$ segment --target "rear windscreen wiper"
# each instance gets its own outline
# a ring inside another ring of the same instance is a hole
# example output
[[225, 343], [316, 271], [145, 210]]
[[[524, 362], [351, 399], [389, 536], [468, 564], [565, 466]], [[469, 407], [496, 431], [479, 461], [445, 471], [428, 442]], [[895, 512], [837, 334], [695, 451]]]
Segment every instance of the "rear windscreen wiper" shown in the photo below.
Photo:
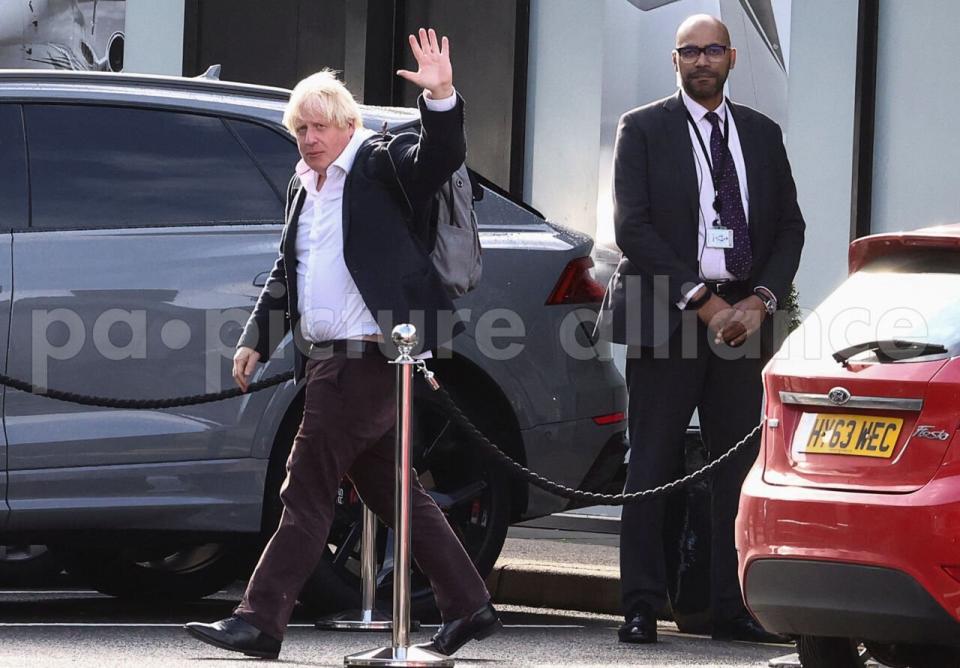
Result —
[[885, 339], [866, 342], [852, 345], [836, 352], [831, 356], [839, 363], [847, 367], [848, 360], [854, 356], [866, 351], [874, 351], [880, 361], [892, 361], [928, 355], [948, 352], [946, 347], [940, 344], [919, 342], [899, 339]]

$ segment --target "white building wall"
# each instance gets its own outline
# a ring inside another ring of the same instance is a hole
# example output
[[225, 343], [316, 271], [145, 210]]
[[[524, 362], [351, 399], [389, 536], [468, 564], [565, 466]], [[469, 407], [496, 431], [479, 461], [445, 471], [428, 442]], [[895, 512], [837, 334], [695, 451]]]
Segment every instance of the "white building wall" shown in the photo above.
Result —
[[798, 191], [799, 203], [807, 224], [806, 240], [796, 282], [802, 307], [813, 308], [846, 277], [847, 251], [850, 235], [854, 129], [854, 106], [858, 8], [858, 0], [803, 0], [793, 4], [791, 24], [791, 54], [788, 92], [787, 147]]
[[592, 234], [595, 228], [602, 91], [602, 70], [604, 47], [603, 21], [605, 1], [585, 3], [581, 0], [532, 0], [531, 7], [524, 187], [524, 199], [555, 222]]
[[960, 222], [960, 115], [960, 89], [955, 66], [949, 57], [960, 20], [960, 4], [954, 0], [882, 0], [879, 9], [876, 130], [872, 211], [873, 232], [907, 230], [936, 224]]
[[184, 0], [126, 0], [126, 13], [124, 71], [131, 73], [147, 73], [180, 76], [183, 70]]

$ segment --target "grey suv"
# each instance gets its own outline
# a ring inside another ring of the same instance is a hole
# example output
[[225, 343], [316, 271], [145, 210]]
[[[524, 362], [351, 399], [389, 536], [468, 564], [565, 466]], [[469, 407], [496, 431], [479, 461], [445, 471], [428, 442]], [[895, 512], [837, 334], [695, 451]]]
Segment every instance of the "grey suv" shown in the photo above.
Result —
[[[7, 374], [46, 387], [109, 397], [164, 398], [231, 388], [230, 360], [236, 340], [275, 259], [282, 224], [283, 192], [299, 154], [279, 122], [289, 91], [208, 80], [105, 74], [0, 70], [0, 353]], [[110, 595], [192, 597], [210, 594], [245, 573], [279, 516], [278, 487], [302, 407], [302, 388], [290, 382], [254, 394], [194, 407], [147, 411], [91, 409], [5, 388], [2, 401], [3, 437], [0, 447], [0, 544], [49, 544], [71, 571]], [[606, 351], [588, 335], [603, 288], [591, 277], [591, 238], [549, 223], [478, 176], [475, 185], [484, 257], [483, 284], [456, 304], [470, 313], [467, 331], [455, 339], [453, 355], [430, 364], [473, 420], [514, 458], [560, 482], [595, 490], [615, 489], [623, 460], [625, 389]], [[423, 481], [441, 504], [482, 573], [488, 572], [500, 552], [508, 524], [567, 508], [566, 502], [517, 482], [476, 455], [422, 386], [416, 401], [417, 466]], [[359, 502], [345, 483], [327, 556], [300, 598], [323, 609], [356, 606]], [[367, 126], [400, 132], [418, 126], [416, 110], [364, 108]], [[293, 368], [289, 338], [252, 380], [266, 378]], [[430, 600], [424, 581], [416, 582], [415, 604]], [[390, 588], [389, 559], [378, 580], [385, 594]], [[381, 556], [391, 536], [381, 531]]]

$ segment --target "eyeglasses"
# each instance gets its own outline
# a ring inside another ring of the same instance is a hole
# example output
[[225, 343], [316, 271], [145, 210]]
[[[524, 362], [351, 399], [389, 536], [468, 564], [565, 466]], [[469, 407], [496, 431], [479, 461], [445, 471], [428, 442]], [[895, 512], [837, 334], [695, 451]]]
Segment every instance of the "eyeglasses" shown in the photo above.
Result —
[[675, 49], [680, 59], [683, 63], [690, 64], [694, 63], [698, 60], [701, 53], [705, 55], [707, 60], [713, 62], [717, 62], [723, 59], [730, 47], [719, 44], [711, 44], [704, 47], [692, 46], [687, 46], [679, 47]]

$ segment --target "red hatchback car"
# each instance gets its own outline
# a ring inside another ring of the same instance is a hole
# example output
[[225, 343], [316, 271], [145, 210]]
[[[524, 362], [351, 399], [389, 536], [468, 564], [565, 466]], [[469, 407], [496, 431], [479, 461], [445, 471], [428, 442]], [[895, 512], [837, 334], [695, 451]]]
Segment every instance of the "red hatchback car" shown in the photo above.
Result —
[[796, 636], [804, 668], [863, 666], [867, 653], [890, 667], [960, 667], [960, 286], [960, 224], [858, 239], [849, 246], [849, 278], [803, 321], [764, 371], [766, 421], [760, 454], [743, 487], [736, 532], [741, 583], [747, 605], [766, 629]]

